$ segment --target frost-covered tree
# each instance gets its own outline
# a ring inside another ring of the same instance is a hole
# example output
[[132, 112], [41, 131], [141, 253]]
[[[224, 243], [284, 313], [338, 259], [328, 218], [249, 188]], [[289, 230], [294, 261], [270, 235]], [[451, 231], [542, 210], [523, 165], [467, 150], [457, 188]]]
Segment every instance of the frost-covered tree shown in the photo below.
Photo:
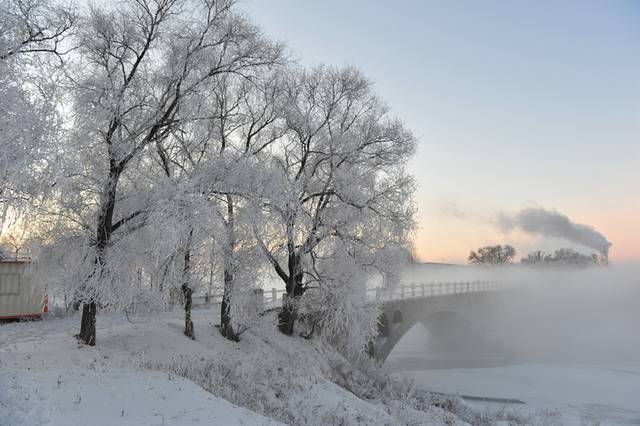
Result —
[[70, 48], [64, 41], [69, 37], [76, 18], [71, 6], [65, 5], [49, 0], [0, 0], [0, 60], [4, 61], [20, 57], [44, 53], [53, 54], [61, 61]]
[[226, 75], [210, 86], [208, 101], [200, 106], [208, 119], [198, 121], [187, 131], [176, 134], [174, 142], [178, 148], [177, 152], [189, 161], [188, 167], [195, 186], [211, 205], [206, 214], [211, 215], [223, 229], [213, 237], [214, 249], [220, 264], [223, 295], [221, 309], [221, 334], [232, 340], [238, 340], [243, 319], [234, 315], [244, 311], [235, 305], [234, 299], [243, 300], [255, 290], [262, 257], [256, 244], [251, 224], [254, 220], [252, 206], [248, 201], [255, 193], [270, 185], [259, 172], [259, 164], [269, 158], [269, 147], [282, 133], [281, 117], [277, 114], [281, 89], [280, 79], [276, 76], [282, 69], [281, 59], [268, 66], [264, 66], [250, 77]]
[[273, 61], [280, 53], [280, 46], [271, 44], [263, 38], [260, 31], [234, 12], [232, 1], [131, 0], [104, 7], [91, 6], [78, 29], [78, 49], [74, 68], [70, 73], [72, 86], [74, 123], [67, 142], [64, 176], [59, 183], [58, 216], [67, 216], [66, 223], [75, 222], [81, 226], [74, 231], [82, 238], [77, 242], [86, 249], [82, 255], [84, 275], [77, 293], [84, 307], [79, 338], [89, 345], [95, 345], [95, 319], [98, 303], [110, 303], [109, 298], [119, 291], [119, 283], [129, 283], [121, 276], [123, 272], [111, 257], [115, 242], [114, 234], [125, 231], [129, 234], [144, 224], [153, 192], [139, 184], [141, 173], [149, 169], [152, 152], [184, 124], [200, 119], [195, 107], [207, 95], [206, 88], [210, 81], [224, 74], [244, 75], [254, 68]]
[[234, 297], [246, 293], [247, 287], [241, 281], [247, 279], [245, 268], [256, 269], [256, 265], [248, 265], [247, 260], [255, 259], [256, 246], [251, 224], [256, 219], [251, 215], [252, 209], [247, 210], [247, 199], [255, 192], [253, 187], [257, 182], [268, 186], [264, 176], [257, 176], [250, 171], [258, 162], [269, 158], [269, 147], [282, 135], [283, 127], [278, 124], [278, 113], [281, 91], [280, 80], [270, 73], [253, 82], [243, 82], [235, 88], [235, 95], [228, 92], [218, 92], [216, 99], [221, 109], [231, 112], [224, 115], [219, 124], [220, 157], [227, 164], [233, 164], [236, 172], [227, 175], [226, 180], [231, 182], [217, 196], [218, 213], [225, 228], [225, 238], [222, 244], [223, 272], [223, 297], [221, 307], [221, 320], [220, 331], [226, 337], [232, 340], [239, 340], [239, 326], [232, 321]]
[[[413, 223], [413, 181], [404, 168], [415, 147], [415, 139], [374, 94], [370, 83], [357, 69], [321, 67], [306, 71], [285, 64], [281, 45], [271, 42], [236, 12], [232, 0], [129, 0], [100, 7], [91, 5], [78, 17], [72, 40], [65, 40], [66, 31], [33, 32], [33, 49], [14, 43], [5, 50], [7, 62], [39, 50], [49, 53], [68, 43], [76, 49], [63, 60], [65, 80], [55, 85], [65, 92], [64, 101], [56, 101], [58, 112], [68, 120], [37, 159], [19, 153], [38, 169], [48, 169], [48, 188], [28, 204], [38, 219], [31, 224], [43, 242], [38, 257], [40, 275], [49, 286], [59, 289], [69, 304], [82, 305], [81, 341], [94, 346], [96, 311], [101, 306], [128, 311], [165, 304], [178, 299], [185, 300], [185, 335], [195, 336], [190, 316], [191, 295], [206, 281], [210, 287], [218, 274], [223, 290], [220, 332], [230, 340], [237, 340], [250, 316], [244, 306], [254, 298], [261, 273], [267, 268], [285, 283], [286, 293], [278, 328], [290, 335], [300, 312], [308, 325], [349, 353], [360, 353], [376, 329], [377, 307], [365, 297], [372, 279], [391, 279], [399, 262], [405, 259]], [[29, 91], [14, 97], [26, 99], [25, 108], [33, 107]], [[29, 129], [51, 120], [44, 113]], [[20, 114], [20, 103], [15, 101], [10, 112]]]
[[[328, 305], [327, 315], [323, 320], [326, 329], [336, 328], [342, 320], [345, 328], [355, 312], [362, 312], [362, 288], [373, 273], [385, 275], [393, 270], [389, 254], [406, 248], [414, 226], [412, 201], [413, 179], [405, 171], [405, 164], [414, 151], [415, 140], [399, 120], [390, 117], [388, 109], [372, 91], [371, 83], [358, 71], [352, 68], [319, 67], [309, 71], [292, 70], [285, 84], [285, 97], [281, 107], [287, 132], [270, 147], [270, 189], [261, 194], [262, 221], [255, 224], [256, 238], [275, 272], [285, 284], [286, 292], [279, 318], [279, 328], [283, 333], [292, 334], [301, 298], [311, 287]], [[363, 323], [371, 333], [378, 317], [372, 312]]]
[[59, 67], [71, 47], [65, 44], [75, 22], [75, 17], [70, 8], [47, 0], [0, 0], [0, 229], [10, 205], [14, 214], [40, 194], [47, 182], [43, 172], [47, 169], [47, 156], [50, 152], [48, 143], [53, 136], [56, 96], [55, 85], [51, 81], [56, 74], [54, 68]]
[[29, 188], [29, 172], [35, 167], [40, 156], [38, 151], [42, 146], [46, 137], [46, 112], [31, 100], [29, 95], [18, 78], [6, 67], [0, 64], [0, 228], [2, 228], [7, 210], [11, 204], [15, 209]]
[[[232, 323], [232, 312], [242, 312], [242, 309], [232, 309], [233, 298], [241, 299], [255, 288], [260, 259], [252, 230], [250, 212], [246, 210], [248, 194], [253, 193], [253, 186], [264, 184], [253, 169], [259, 155], [274, 138], [273, 125], [275, 118], [274, 98], [278, 86], [272, 68], [279, 66], [279, 59], [274, 57], [274, 62], [254, 69], [251, 76], [224, 75], [212, 81], [206, 91], [208, 95], [198, 106], [200, 119], [179, 128], [161, 144], [156, 145], [157, 160], [168, 179], [189, 187], [193, 196], [200, 196], [203, 205], [190, 209], [198, 214], [182, 223], [197, 221], [199, 230], [203, 228], [203, 222], [209, 222], [211, 250], [215, 255], [220, 271], [223, 295], [221, 309], [221, 334], [232, 340], [238, 340], [241, 325]], [[235, 318], [241, 323], [243, 318]]]

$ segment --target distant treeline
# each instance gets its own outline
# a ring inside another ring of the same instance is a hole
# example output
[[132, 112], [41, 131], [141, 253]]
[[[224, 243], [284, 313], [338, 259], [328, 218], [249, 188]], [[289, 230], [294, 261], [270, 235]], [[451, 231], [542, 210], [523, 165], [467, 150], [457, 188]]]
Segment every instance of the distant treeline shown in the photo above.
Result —
[[[548, 253], [539, 250], [532, 252], [521, 258], [520, 264], [540, 266], [568, 266], [583, 267], [595, 265], [603, 265], [607, 264], [607, 260], [603, 255], [599, 255], [595, 253], [589, 255], [578, 252], [570, 248], [562, 248], [552, 253]], [[482, 247], [475, 251], [471, 251], [468, 260], [470, 264], [481, 265], [497, 265], [512, 264], [517, 254], [515, 248], [509, 245], [495, 245]]]

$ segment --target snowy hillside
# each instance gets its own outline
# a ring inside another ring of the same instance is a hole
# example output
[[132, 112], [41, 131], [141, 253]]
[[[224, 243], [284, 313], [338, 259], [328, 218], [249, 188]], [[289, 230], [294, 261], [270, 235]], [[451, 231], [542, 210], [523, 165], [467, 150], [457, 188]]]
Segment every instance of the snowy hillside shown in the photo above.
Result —
[[340, 424], [393, 425], [398, 424], [466, 424], [451, 412], [435, 406], [462, 407], [460, 402], [447, 402], [407, 396], [408, 387], [392, 382], [372, 365], [356, 371], [342, 358], [318, 340], [287, 337], [276, 331], [271, 318], [243, 335], [240, 344], [222, 338], [210, 319], [217, 317], [217, 309], [194, 310], [197, 340], [193, 341], [183, 335], [180, 314], [147, 317], [131, 323], [121, 315], [103, 315], [98, 318], [98, 346], [78, 345], [73, 335], [77, 330], [77, 317], [0, 325], [0, 421], [1, 425], [178, 425], [209, 424], [218, 425], [309, 424], [313, 425]]

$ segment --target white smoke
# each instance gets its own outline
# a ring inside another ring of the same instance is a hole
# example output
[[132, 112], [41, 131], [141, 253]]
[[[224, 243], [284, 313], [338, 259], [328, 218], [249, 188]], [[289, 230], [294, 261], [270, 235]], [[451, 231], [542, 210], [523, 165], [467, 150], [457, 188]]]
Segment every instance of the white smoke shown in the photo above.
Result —
[[556, 211], [551, 211], [540, 208], [526, 208], [512, 215], [502, 214], [498, 217], [498, 224], [503, 230], [508, 231], [518, 228], [530, 234], [559, 238], [587, 247], [594, 249], [603, 255], [607, 259], [609, 248], [612, 244], [607, 240], [605, 236], [590, 226], [573, 222], [566, 216]]

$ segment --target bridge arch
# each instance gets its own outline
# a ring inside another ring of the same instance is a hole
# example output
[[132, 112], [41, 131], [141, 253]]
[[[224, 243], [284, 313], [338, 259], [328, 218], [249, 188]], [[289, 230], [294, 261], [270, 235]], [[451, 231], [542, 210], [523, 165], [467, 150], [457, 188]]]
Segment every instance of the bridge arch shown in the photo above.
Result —
[[383, 362], [406, 333], [419, 322], [423, 324], [434, 338], [453, 347], [463, 347], [467, 344], [485, 340], [488, 325], [492, 322], [492, 307], [496, 302], [495, 296], [510, 290], [501, 288], [497, 283], [476, 281], [475, 282], [426, 284], [410, 285], [408, 294], [404, 285], [399, 293], [390, 291], [382, 305], [382, 310], [378, 326], [378, 335], [369, 346], [370, 354]]
[[392, 315], [393, 320], [390, 325], [386, 315], [381, 316], [381, 323], [385, 322], [382, 327], [386, 333], [380, 333], [376, 346], [375, 357], [381, 360], [385, 360], [397, 344], [405, 335], [405, 334], [417, 324], [422, 323], [429, 332], [436, 338], [438, 342], [443, 342], [450, 346], [454, 343], [466, 338], [474, 333], [474, 328], [471, 320], [460, 313], [449, 310], [440, 310], [433, 312], [427, 311], [412, 315], [403, 315], [400, 310], [395, 310]]

